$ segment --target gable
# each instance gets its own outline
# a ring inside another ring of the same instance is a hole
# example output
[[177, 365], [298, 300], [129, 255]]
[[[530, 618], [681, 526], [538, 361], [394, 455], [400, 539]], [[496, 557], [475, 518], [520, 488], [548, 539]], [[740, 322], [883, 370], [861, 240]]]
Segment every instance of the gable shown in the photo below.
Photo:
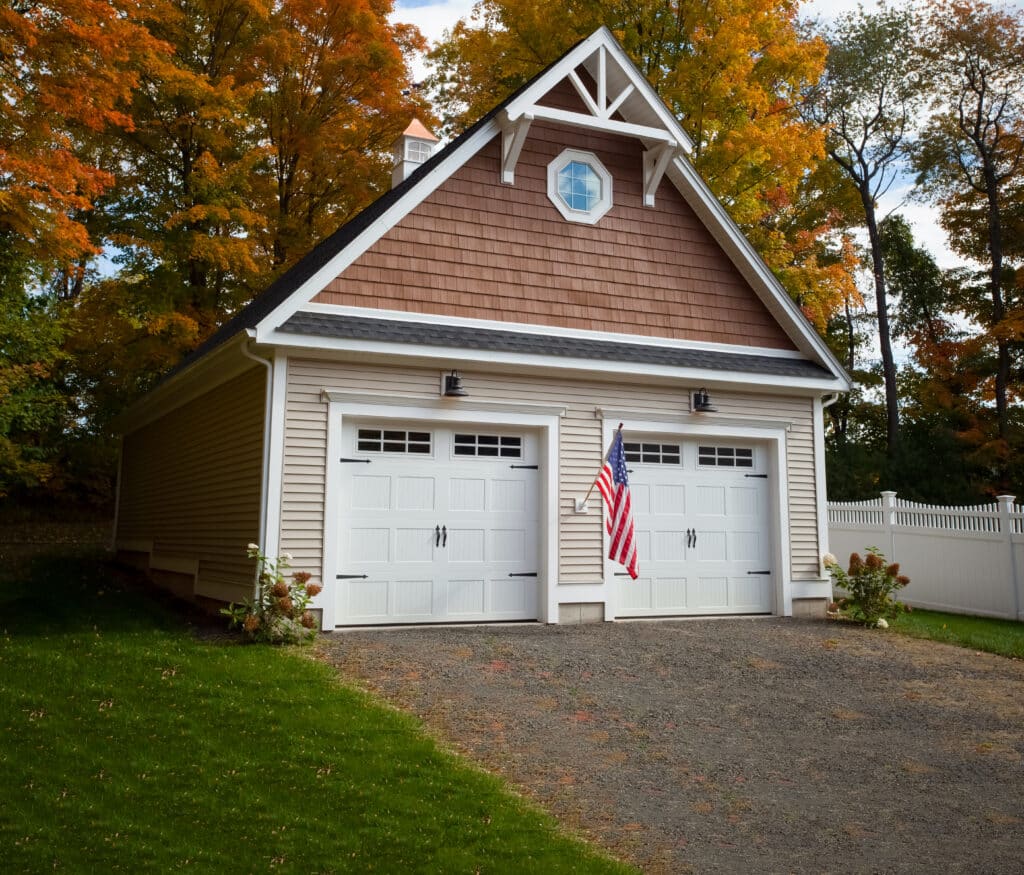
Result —
[[[494, 138], [314, 297], [316, 303], [544, 325], [554, 327], [793, 350], [794, 344], [671, 182], [662, 179], [652, 208], [642, 205], [642, 145], [632, 137], [535, 121], [516, 165], [514, 186], [500, 183], [500, 138]], [[613, 177], [614, 201], [611, 209], [595, 226], [566, 221], [547, 197], [547, 165], [566, 147], [595, 153]], [[545, 103], [568, 106], [578, 99], [563, 85]]]

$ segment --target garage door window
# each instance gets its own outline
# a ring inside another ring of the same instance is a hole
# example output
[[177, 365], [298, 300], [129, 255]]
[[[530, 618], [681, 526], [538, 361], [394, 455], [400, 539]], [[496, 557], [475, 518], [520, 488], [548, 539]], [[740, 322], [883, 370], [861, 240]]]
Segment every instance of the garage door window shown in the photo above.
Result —
[[753, 452], [752, 448], [718, 446], [699, 446], [698, 451], [698, 466], [705, 467], [753, 468]]
[[505, 436], [478, 434], [465, 434], [455, 433], [454, 438], [454, 455], [463, 456], [518, 458], [522, 458], [522, 438], [518, 436]]
[[675, 465], [681, 465], [681, 446], [677, 444], [649, 443], [624, 443], [624, 449], [627, 461], [652, 464]]
[[431, 433], [400, 430], [380, 429], [362, 429], [358, 429], [357, 448], [359, 452], [371, 452], [430, 455], [431, 451]]

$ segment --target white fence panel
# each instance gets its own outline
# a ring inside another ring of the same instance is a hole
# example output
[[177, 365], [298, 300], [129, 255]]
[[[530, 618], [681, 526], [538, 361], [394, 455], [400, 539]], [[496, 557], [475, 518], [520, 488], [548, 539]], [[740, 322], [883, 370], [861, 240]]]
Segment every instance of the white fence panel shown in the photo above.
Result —
[[844, 567], [851, 552], [865, 553], [867, 547], [878, 547], [890, 561], [900, 562], [902, 572], [911, 578], [911, 583], [899, 593], [899, 599], [915, 607], [1020, 620], [1024, 618], [1024, 509], [1014, 503], [1014, 496], [999, 496], [998, 504], [969, 507], [939, 507], [898, 500], [894, 492], [883, 492], [879, 501], [829, 503], [829, 533], [831, 550]]

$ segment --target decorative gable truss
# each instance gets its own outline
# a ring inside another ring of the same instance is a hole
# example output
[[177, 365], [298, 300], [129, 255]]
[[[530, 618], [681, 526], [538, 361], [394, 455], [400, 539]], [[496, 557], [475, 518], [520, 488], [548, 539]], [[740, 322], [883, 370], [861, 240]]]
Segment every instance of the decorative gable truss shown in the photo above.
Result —
[[[660, 100], [614, 40], [594, 40], [606, 32], [600, 30], [555, 65], [525, 92], [510, 102], [497, 117], [502, 133], [501, 182], [514, 185], [516, 165], [533, 120], [543, 120], [575, 127], [615, 133], [637, 138], [644, 144], [643, 163], [643, 204], [648, 207], [654, 207], [656, 191], [673, 158], [690, 151], [693, 144], [664, 108]], [[542, 105], [539, 101], [562, 81], [571, 84], [588, 112], [579, 112]], [[584, 81], [581, 70], [594, 82], [594, 93]], [[634, 122], [623, 117], [640, 119]]]

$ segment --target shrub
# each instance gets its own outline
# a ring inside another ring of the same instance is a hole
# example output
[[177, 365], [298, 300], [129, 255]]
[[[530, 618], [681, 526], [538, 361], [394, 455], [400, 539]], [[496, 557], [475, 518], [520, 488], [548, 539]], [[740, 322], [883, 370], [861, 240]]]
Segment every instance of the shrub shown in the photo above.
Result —
[[909, 578], [901, 574], [898, 563], [887, 564], [884, 556], [878, 548], [870, 547], [863, 559], [858, 553], [851, 554], [847, 572], [843, 570], [834, 556], [827, 554], [823, 559], [823, 564], [832, 577], [836, 586], [846, 591], [850, 596], [840, 600], [839, 606], [845, 615], [868, 626], [879, 626], [881, 621], [894, 618], [908, 608], [894, 599], [893, 594], [910, 583]]
[[248, 544], [246, 555], [257, 560], [259, 569], [258, 591], [255, 598], [238, 605], [233, 603], [220, 611], [229, 618], [229, 628], [239, 628], [248, 640], [277, 644], [309, 642], [317, 634], [315, 617], [307, 608], [312, 598], [323, 589], [319, 584], [309, 583], [312, 574], [302, 571], [292, 573], [290, 581], [286, 575], [292, 558], [287, 552], [272, 560], [263, 554], [257, 544]]

